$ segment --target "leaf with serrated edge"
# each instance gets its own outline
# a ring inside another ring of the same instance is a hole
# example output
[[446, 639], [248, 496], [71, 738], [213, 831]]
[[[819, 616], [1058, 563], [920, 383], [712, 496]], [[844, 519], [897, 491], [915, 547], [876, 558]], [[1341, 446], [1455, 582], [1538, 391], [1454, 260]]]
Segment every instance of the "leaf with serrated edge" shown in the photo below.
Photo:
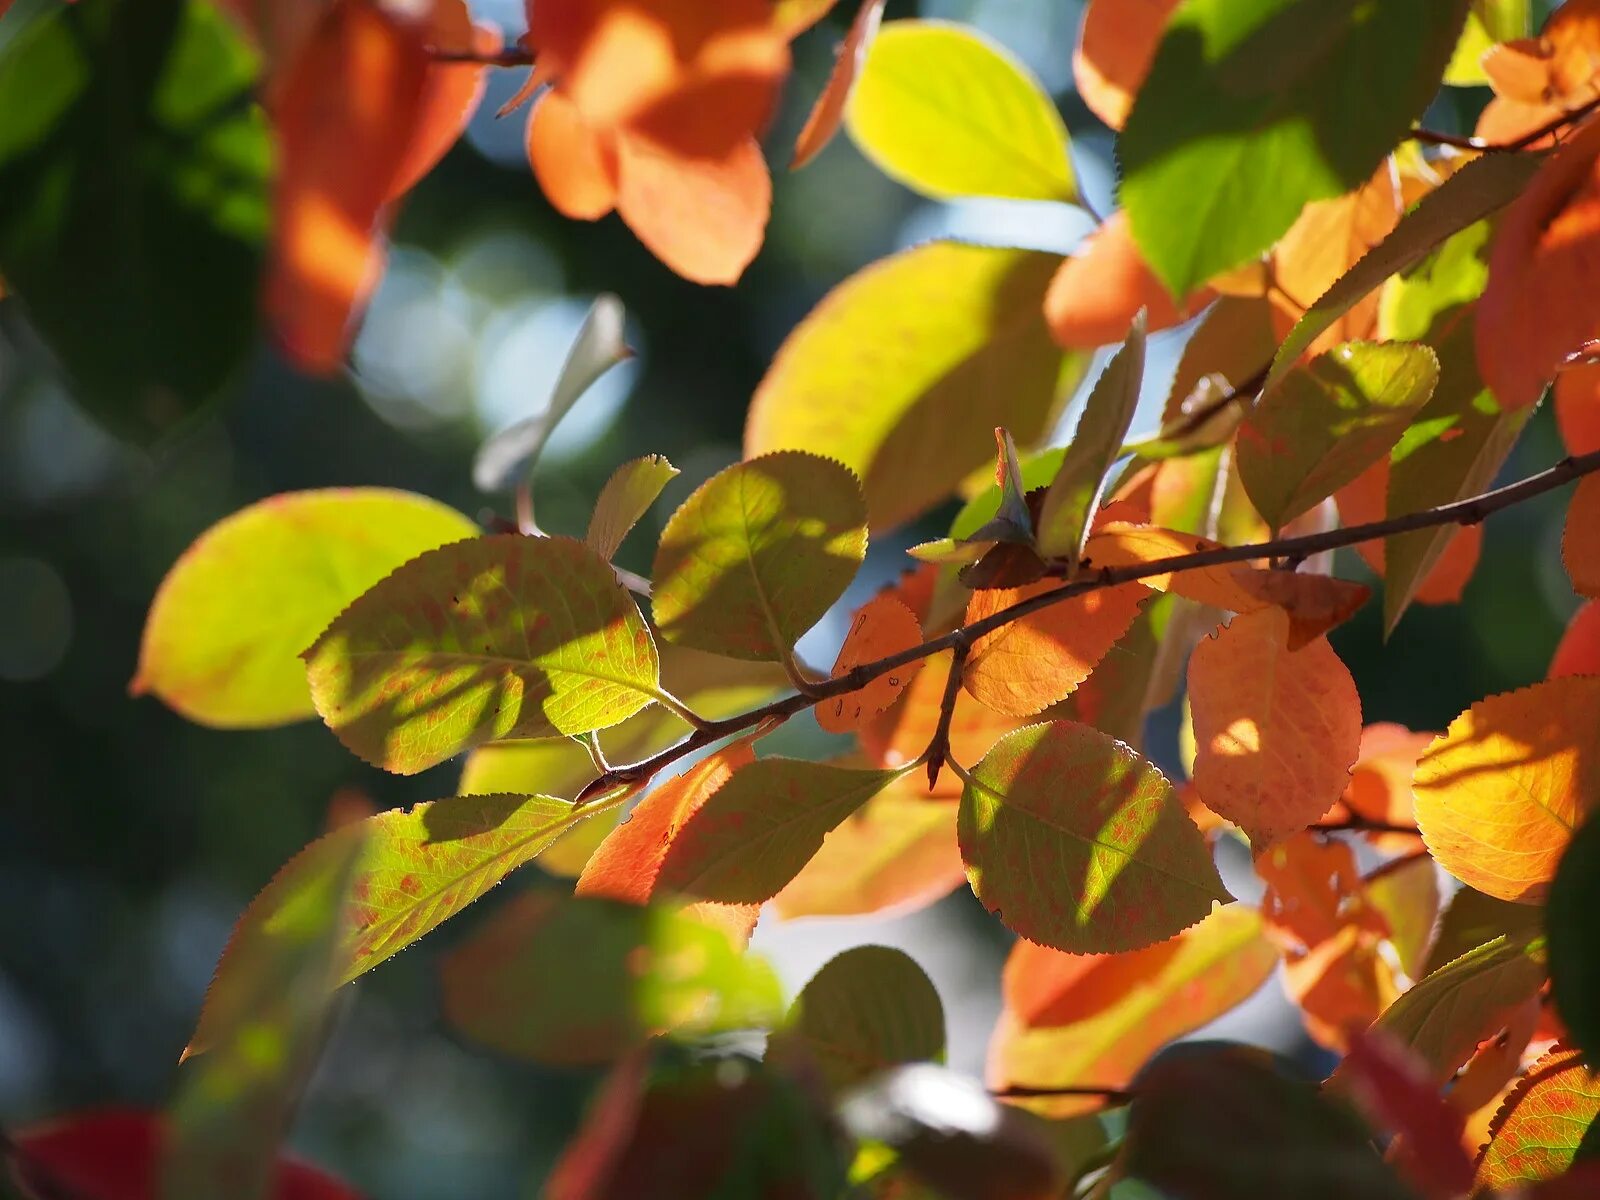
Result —
[[1461, 714], [1419, 760], [1413, 780], [1417, 820], [1425, 842], [1438, 864], [1463, 882], [1492, 897], [1529, 904], [1541, 904], [1573, 832], [1600, 795], [1600, 765], [1594, 750], [1600, 739], [1600, 677], [1569, 677], [1486, 698]]
[[1258, 852], [1320, 817], [1342, 795], [1359, 754], [1362, 729], [1360, 699], [1350, 673], [1323, 637], [1291, 652], [1287, 644], [1289, 621], [1281, 609], [1267, 608], [1239, 616], [1196, 648], [1189, 665], [1188, 684], [1197, 748], [1193, 779], [1205, 806], [1243, 828]]
[[1584, 1145], [1600, 1116], [1600, 1078], [1585, 1066], [1580, 1054], [1567, 1045], [1557, 1045], [1536, 1061], [1506, 1099], [1492, 1121], [1490, 1139], [1479, 1162], [1476, 1182], [1479, 1187], [1507, 1188], [1564, 1174], [1582, 1150], [1587, 1158], [1594, 1153]]
[[302, 903], [305, 889], [326, 876], [330, 863], [339, 862], [351, 838], [364, 841], [352, 886], [348, 916], [350, 931], [333, 975], [333, 984], [347, 983], [429, 932], [531, 859], [588, 813], [573, 809], [567, 801], [538, 796], [491, 795], [453, 798], [380, 813], [342, 828], [312, 843], [287, 863], [242, 914], [223, 952], [185, 1056], [198, 1053], [221, 1041], [227, 1030], [248, 1019], [249, 993], [233, 960], [253, 958], [262, 939]]
[[[1269, 978], [1278, 962], [1278, 952], [1266, 937], [1260, 915], [1250, 906], [1232, 903], [1173, 938], [1141, 950], [1115, 955], [1068, 955], [1021, 940], [1012, 947], [1003, 975], [1005, 1009], [988, 1048], [987, 1082], [994, 1089], [1087, 1086], [1126, 1087], [1151, 1054], [1170, 1041], [1226, 1013], [1248, 998]], [[1054, 1118], [1100, 1107], [1102, 1101], [1093, 1097], [1054, 1097], [1021, 1101], [1028, 1107]]]
[[657, 650], [639, 611], [606, 562], [584, 544], [568, 538], [506, 534], [456, 543], [415, 558], [369, 590], [340, 615], [304, 655], [317, 710], [346, 747], [370, 763], [401, 774], [415, 773], [480, 743], [507, 738], [579, 734], [615, 725], [647, 705], [660, 690]]
[[[902, 767], [916, 760], [930, 743], [940, 723], [941, 707], [953, 656], [947, 651], [926, 658], [925, 665], [898, 702], [865, 725], [859, 734], [862, 749], [870, 763], [887, 767]], [[1017, 727], [1014, 719], [1002, 716], [964, 691], [958, 693], [948, 729], [951, 758], [960, 763], [969, 763], [983, 756], [999, 737]], [[951, 773], [941, 773], [937, 794], [953, 797], [959, 793], [960, 781]]]
[[1028, 727], [1003, 737], [972, 770], [962, 795], [958, 831], [969, 880], [976, 896], [1010, 928], [1033, 942], [1072, 953], [1105, 953], [1137, 949], [1185, 929], [1231, 898], [1223, 887], [1204, 840], [1160, 771], [1125, 745], [1085, 725], [1057, 721]]
[[[922, 628], [914, 613], [892, 593], [881, 593], [857, 611], [831, 672], [837, 678], [862, 665], [921, 644]], [[924, 660], [918, 659], [874, 678], [860, 689], [819, 702], [814, 711], [818, 725], [828, 732], [845, 733], [858, 728], [863, 722], [891, 706], [920, 671]]]
[[654, 502], [668, 483], [680, 473], [663, 455], [651, 454], [625, 463], [618, 467], [603, 487], [590, 520], [585, 540], [603, 558], [611, 560], [629, 532]]
[[782, 659], [846, 589], [864, 559], [867, 546], [866, 512], [855, 476], [840, 463], [804, 452], [782, 451], [737, 463], [709, 479], [673, 514], [662, 534], [653, 572], [652, 610], [662, 636], [669, 641], [741, 659]]

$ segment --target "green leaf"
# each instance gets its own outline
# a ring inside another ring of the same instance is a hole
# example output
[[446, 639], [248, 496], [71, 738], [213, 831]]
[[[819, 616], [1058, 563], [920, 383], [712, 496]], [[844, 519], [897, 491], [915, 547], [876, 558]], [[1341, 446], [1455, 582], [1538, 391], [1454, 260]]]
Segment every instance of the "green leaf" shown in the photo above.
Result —
[[202, 534], [169, 571], [154, 599], [144, 631], [138, 668], [130, 692], [152, 692], [192, 721], [225, 728], [260, 728], [302, 719], [316, 714], [299, 655], [346, 606], [399, 565], [432, 548], [476, 535], [477, 527], [465, 516], [426, 497], [389, 489], [363, 488], [294, 492], [268, 498], [229, 516]]
[[455, 543], [413, 559], [370, 589], [341, 614], [304, 655], [316, 708], [347, 748], [372, 764], [403, 775], [418, 772], [475, 745], [498, 739], [583, 733], [617, 724], [659, 696], [657, 651], [641, 614], [606, 562], [585, 544], [568, 538], [506, 534]]
[[1379, 1157], [1363, 1122], [1346, 1106], [1311, 1083], [1290, 1075], [1279, 1059], [1255, 1047], [1198, 1042], [1177, 1048], [1155, 1061], [1136, 1082], [1123, 1151], [1114, 1173], [1152, 1184], [1161, 1194], [1203, 1200], [1226, 1200], [1237, 1197], [1293, 1197], [1297, 1200], [1412, 1200], [1412, 1193]]
[[945, 1051], [945, 1021], [942, 1003], [931, 981], [914, 960], [900, 950], [870, 944], [853, 948], [833, 958], [808, 982], [769, 1041], [767, 1060], [776, 1063], [807, 1063], [815, 1066], [830, 1087], [840, 1091], [892, 1067], [920, 1061], [942, 1061]]
[[673, 909], [537, 891], [522, 894], [446, 958], [442, 966], [443, 1006], [447, 1018], [466, 1036], [503, 1053], [550, 1065], [579, 1065], [610, 1062], [659, 1031], [701, 1035], [774, 1024], [782, 1012], [782, 994], [776, 977], [763, 959], [742, 954], [725, 932]]
[[[1505, 413], [1479, 377], [1475, 345], [1475, 302], [1487, 280], [1488, 222], [1483, 220], [1451, 238], [1419, 264], [1396, 279], [1384, 293], [1382, 322], [1387, 337], [1428, 342], [1439, 357], [1439, 384], [1392, 452], [1386, 514], [1394, 517], [1448, 504], [1488, 490], [1534, 410], [1532, 406]], [[1385, 541], [1384, 606], [1386, 631], [1391, 633], [1456, 532], [1453, 526], [1396, 534]]]
[[1145, 365], [1145, 312], [1141, 309], [1130, 328], [1126, 341], [1112, 357], [1091, 392], [1067, 452], [1043, 502], [1038, 529], [1038, 545], [1042, 557], [1063, 559], [1070, 569], [1075, 569], [1105, 482], [1106, 473], [1119, 456], [1139, 400]]
[[1270, 380], [1275, 380], [1287, 372], [1316, 338], [1388, 278], [1416, 264], [1452, 236], [1504, 207], [1528, 185], [1543, 159], [1534, 154], [1488, 154], [1468, 162], [1406, 212], [1396, 227], [1312, 304], [1290, 332], [1274, 358]]
[[1214, 904], [1229, 901], [1204, 840], [1160, 771], [1125, 745], [1096, 730], [1069, 721], [1031, 726], [1005, 735], [971, 771], [958, 814], [959, 837], [973, 892], [1006, 925], [1029, 940], [1072, 953], [1118, 952], [1142, 947], [1171, 936], [1205, 917]]
[[543, 796], [496, 795], [451, 798], [378, 814], [339, 829], [310, 844], [286, 864], [241, 915], [219, 962], [185, 1057], [219, 1046], [252, 1021], [260, 961], [274, 953], [286, 930], [307, 919], [350, 854], [353, 840], [361, 844], [347, 911], [348, 931], [329, 976], [329, 989], [353, 979], [387, 959], [460, 911], [515, 869], [525, 864], [591, 811], [573, 809], [567, 801]]
[[1478, 1164], [1477, 1186], [1504, 1189], [1556, 1177], [1566, 1172], [1576, 1161], [1593, 1161], [1600, 1153], [1600, 1078], [1584, 1066], [1581, 1054], [1565, 1045], [1557, 1045], [1536, 1061], [1502, 1104], [1490, 1126], [1490, 1139]]
[[1266, 391], [1237, 432], [1237, 466], [1247, 494], [1269, 526], [1278, 529], [1353, 480], [1390, 450], [1432, 394], [1439, 375], [1439, 361], [1432, 350], [1421, 345], [1356, 342], [1343, 344], [1294, 369]]
[[1526, 941], [1538, 935], [1542, 929], [1543, 911], [1541, 907], [1498, 899], [1463, 885], [1451, 897], [1439, 921], [1439, 927], [1422, 969], [1421, 976], [1430, 975], [1452, 961], [1504, 935], [1511, 941]]
[[268, 126], [253, 98], [258, 78], [255, 58], [216, 6], [197, 0], [98, 0], [79, 6], [55, 5], [15, 39], [0, 58], [0, 273], [71, 380], [76, 398], [110, 429], [147, 442], [191, 417], [235, 379], [255, 336], [258, 273], [268, 224]]
[[633, 356], [624, 339], [625, 310], [618, 297], [605, 293], [595, 300], [575, 337], [549, 398], [538, 412], [497, 433], [482, 445], [473, 464], [474, 483], [483, 492], [503, 492], [527, 480], [554, 429], [589, 388], [613, 366]]
[[215, 1030], [211, 1052], [184, 1065], [169, 1116], [161, 1174], [161, 1200], [209, 1200], [222, 1194], [244, 1200], [262, 1200], [273, 1192], [279, 1149], [324, 1042], [335, 985], [350, 930], [347, 915], [357, 868], [365, 848], [362, 832], [335, 838], [299, 877], [292, 903], [285, 903], [272, 920], [241, 930], [227, 951], [228, 974], [225, 986], [231, 999], [228, 1022]]
[[847, 129], [864, 154], [887, 174], [923, 194], [938, 198], [982, 196], [1069, 201], [1076, 197], [1066, 128], [1049, 96], [1031, 72], [1005, 50], [967, 27], [943, 22], [907, 20], [885, 23], [869, 50], [846, 110]]
[[1561, 858], [1550, 891], [1545, 912], [1553, 999], [1573, 1041], [1591, 1067], [1600, 1064], [1600, 941], [1595, 924], [1596, 905], [1600, 905], [1600, 821], [1590, 819], [1580, 826]]
[[598, 497], [585, 540], [603, 558], [610, 560], [633, 527], [644, 515], [670, 481], [680, 473], [663, 455], [653, 454], [624, 463], [610, 477]]
[[657, 876], [656, 890], [727, 903], [761, 903], [775, 896], [805, 865], [819, 849], [826, 834], [896, 778], [913, 768], [861, 770], [785, 758], [768, 758], [744, 766], [724, 786], [712, 794], [679, 830]]
[[655, 559], [652, 599], [654, 618], [667, 641], [737, 658], [774, 660], [783, 658], [847, 588], [865, 557], [867, 545], [867, 516], [856, 477], [837, 462], [808, 453], [779, 452], [737, 463], [709, 479], [674, 513], [663, 532]]
[[1045, 292], [1062, 259], [1056, 255], [934, 241], [871, 264], [832, 291], [787, 338], [752, 400], [745, 433], [746, 457], [791, 447], [838, 458], [861, 478], [871, 524], [880, 534], [946, 498], [965, 478], [988, 462], [993, 427], [1004, 426], [1025, 449], [1050, 432], [1056, 412], [1089, 361], [1085, 354], [1063, 355], [1052, 340], [1042, 314]]
[[1190, 0], [1174, 11], [1118, 142], [1123, 202], [1145, 259], [1175, 297], [1183, 297], [1214, 276], [1259, 255], [1289, 228], [1306, 203], [1348, 192], [1366, 181], [1432, 99], [1463, 23], [1467, 0]]

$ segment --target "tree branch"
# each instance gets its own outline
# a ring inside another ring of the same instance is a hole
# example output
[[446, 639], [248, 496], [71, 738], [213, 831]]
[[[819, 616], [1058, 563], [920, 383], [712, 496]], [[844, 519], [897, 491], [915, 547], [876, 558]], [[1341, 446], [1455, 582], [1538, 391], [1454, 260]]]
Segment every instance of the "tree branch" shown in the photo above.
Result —
[[497, 51], [483, 52], [471, 49], [463, 50], [428, 46], [427, 53], [436, 63], [464, 63], [505, 68], [528, 67], [534, 65], [534, 56], [531, 50], [519, 45], [507, 45]]
[[1109, 1106], [1130, 1103], [1135, 1094], [1129, 1089], [1093, 1086], [1033, 1087], [1022, 1085], [1014, 1085], [1003, 1088], [990, 1089], [990, 1095], [1000, 1099], [1055, 1098], [1084, 1097], [1104, 1100]]
[[940, 772], [949, 759], [950, 744], [949, 734], [955, 706], [959, 695], [964, 667], [970, 650], [970, 642], [964, 639], [956, 643], [935, 731], [925, 751], [924, 756], [930, 792], [937, 784]]
[[1517, 505], [1600, 469], [1599, 451], [1571, 458], [1510, 485], [1448, 504], [1382, 520], [1333, 530], [1231, 547], [1225, 546], [1144, 563], [1085, 570], [1080, 577], [1026, 599], [972, 623], [814, 685], [809, 694], [795, 693], [740, 715], [705, 723], [681, 742], [634, 764], [619, 766], [590, 782], [576, 797], [577, 804], [618, 786], [642, 784], [672, 762], [770, 718], [786, 719], [822, 700], [858, 690], [875, 678], [907, 664], [964, 645], [1027, 616], [1083, 594], [1170, 573], [1275, 558], [1295, 561], [1325, 552], [1420, 529], [1479, 523], [1492, 513]]
[[1448, 146], [1482, 152], [1517, 152], [1525, 150], [1544, 138], [1580, 121], [1600, 109], [1600, 95], [1589, 101], [1514, 139], [1502, 143], [1487, 142], [1479, 138], [1452, 134], [1420, 127], [1413, 128], [1408, 135], [1410, 139], [1428, 144]]
[[1311, 831], [1324, 833], [1335, 832], [1353, 832], [1383, 834], [1401, 834], [1420, 837], [1420, 829], [1414, 825], [1406, 825], [1372, 820], [1357, 816], [1315, 824], [1306, 827]]

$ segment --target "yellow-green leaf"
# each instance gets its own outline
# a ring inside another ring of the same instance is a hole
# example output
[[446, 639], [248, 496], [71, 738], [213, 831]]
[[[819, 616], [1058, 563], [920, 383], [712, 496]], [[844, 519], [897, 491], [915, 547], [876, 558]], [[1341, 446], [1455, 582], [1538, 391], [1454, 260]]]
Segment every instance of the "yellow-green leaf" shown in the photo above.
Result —
[[1504, 1189], [1560, 1176], [1578, 1159], [1593, 1162], [1600, 1109], [1600, 1076], [1588, 1070], [1576, 1049], [1558, 1044], [1535, 1062], [1498, 1111], [1491, 1126], [1491, 1137], [1478, 1165], [1477, 1186]]
[[819, 620], [850, 583], [865, 556], [867, 543], [866, 511], [855, 475], [837, 462], [808, 453], [777, 452], [736, 464], [708, 480], [674, 513], [663, 532], [653, 570], [652, 612], [663, 637], [672, 642], [743, 659], [780, 659]]
[[467, 517], [430, 499], [402, 491], [362, 488], [294, 492], [268, 498], [229, 516], [202, 534], [172, 567], [155, 596], [144, 631], [137, 674], [129, 688], [135, 693], [152, 692], [192, 721], [225, 728], [259, 728], [296, 721], [316, 714], [299, 656], [346, 606], [395, 568], [422, 552], [478, 533]]
[[888, 175], [932, 197], [985, 196], [1070, 201], [1076, 194], [1065, 125], [1047, 93], [1026, 68], [1006, 51], [970, 28], [943, 22], [910, 20], [886, 23], [872, 44], [846, 112], [847, 129], [862, 151]]
[[653, 454], [626, 462], [618, 468], [603, 487], [590, 520], [586, 541], [603, 558], [611, 560], [629, 532], [654, 502], [668, 483], [680, 473], [663, 455]]
[[457, 543], [421, 556], [391, 574], [352, 604], [305, 654], [314, 700], [326, 723], [349, 749], [373, 764], [401, 774], [415, 773], [476, 745], [498, 739], [584, 733], [616, 724], [646, 706], [659, 691], [658, 654], [642, 616], [608, 564], [587, 546], [572, 539], [506, 534]]

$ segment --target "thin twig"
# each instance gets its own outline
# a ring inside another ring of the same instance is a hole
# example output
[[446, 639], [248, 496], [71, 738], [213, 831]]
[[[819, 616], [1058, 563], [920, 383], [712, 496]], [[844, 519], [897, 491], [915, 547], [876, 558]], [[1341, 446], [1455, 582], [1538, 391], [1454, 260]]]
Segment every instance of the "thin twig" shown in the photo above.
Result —
[[1030, 615], [1083, 594], [1165, 574], [1276, 557], [1301, 558], [1402, 533], [1454, 524], [1473, 525], [1495, 512], [1526, 501], [1600, 469], [1599, 451], [1571, 458], [1510, 485], [1448, 504], [1365, 524], [1251, 544], [1218, 547], [1154, 561], [1087, 570], [1080, 577], [1026, 599], [972, 623], [814, 685], [808, 694], [795, 693], [739, 715], [706, 723], [677, 744], [636, 763], [616, 767], [584, 787], [577, 802], [619, 786], [641, 784], [667, 766], [689, 754], [753, 726], [769, 717], [789, 718], [821, 700], [858, 690], [884, 673], [974, 640]]
[[1577, 107], [1514, 139], [1504, 142], [1488, 142], [1475, 137], [1454, 134], [1418, 127], [1410, 130], [1409, 139], [1429, 144], [1448, 146], [1482, 152], [1517, 152], [1525, 150], [1544, 138], [1580, 121], [1600, 109], [1600, 95]]
[[531, 50], [518, 45], [507, 45], [497, 51], [481, 52], [474, 50], [457, 50], [438, 47], [428, 47], [427, 52], [436, 63], [462, 63], [509, 68], [533, 66], [534, 56]]
[[1315, 824], [1308, 827], [1313, 832], [1353, 832], [1383, 834], [1402, 834], [1420, 837], [1420, 830], [1414, 825], [1405, 825], [1373, 820], [1357, 816]]
[[955, 645], [935, 731], [925, 751], [925, 762], [930, 792], [936, 787], [942, 767], [949, 761], [950, 743], [950, 727], [961, 686], [963, 672], [970, 649], [970, 643], [963, 639]]
[[1129, 1089], [1093, 1086], [1033, 1087], [1022, 1085], [1014, 1085], [1003, 1088], [990, 1089], [990, 1095], [1002, 1099], [1063, 1098], [1079, 1097], [1101, 1099], [1109, 1105], [1128, 1104], [1134, 1099], [1134, 1093]]
[[1196, 432], [1214, 417], [1234, 404], [1253, 399], [1265, 383], [1271, 368], [1270, 362], [1238, 385], [1185, 413], [1170, 426], [1161, 430], [1158, 436], [1164, 440], [1178, 440]]

